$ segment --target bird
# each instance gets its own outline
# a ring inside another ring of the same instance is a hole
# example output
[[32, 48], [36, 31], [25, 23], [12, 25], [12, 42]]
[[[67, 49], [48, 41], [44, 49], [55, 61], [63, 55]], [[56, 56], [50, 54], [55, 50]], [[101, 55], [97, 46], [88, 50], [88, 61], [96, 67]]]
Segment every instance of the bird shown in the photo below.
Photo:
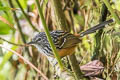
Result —
[[[81, 42], [81, 38], [86, 35], [92, 33], [97, 32], [95, 31], [103, 28], [104, 28], [106, 24], [108, 24], [114, 21], [112, 20], [114, 19], [109, 19], [111, 20], [105, 21], [85, 31], [81, 33], [76, 35], [77, 34], [73, 34], [69, 32], [61, 30], [54, 30], [50, 32], [51, 37], [55, 46], [57, 51], [58, 51], [59, 56], [62, 58], [68, 55], [70, 55], [74, 53], [75, 51], [75, 49], [80, 42]], [[36, 47], [40, 53], [41, 53], [48, 57], [48, 56], [50, 57], [54, 57], [54, 55], [52, 51], [51, 47], [48, 40], [47, 41], [47, 37], [45, 33], [46, 32], [39, 32], [38, 34], [33, 37], [32, 41], [27, 44], [32, 45]]]

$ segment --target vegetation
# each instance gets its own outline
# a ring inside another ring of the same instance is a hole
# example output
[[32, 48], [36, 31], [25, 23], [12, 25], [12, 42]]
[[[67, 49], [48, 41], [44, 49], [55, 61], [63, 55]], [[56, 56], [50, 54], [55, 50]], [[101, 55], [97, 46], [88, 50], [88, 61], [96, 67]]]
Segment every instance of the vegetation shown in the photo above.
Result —
[[[120, 27], [120, 21], [119, 17], [120, 11], [120, 0], [0, 0], [0, 80], [62, 80], [60, 79], [67, 80], [65, 79], [72, 80], [98, 80], [102, 79], [109, 80], [120, 80], [120, 51], [119, 52], [120, 46]], [[86, 36], [81, 38], [81, 42], [76, 49], [75, 54], [67, 56], [61, 59], [60, 58], [50, 36], [49, 31], [58, 30], [62, 30], [67, 31], [73, 34], [78, 34], [96, 25], [112, 18], [114, 22], [108, 25], [103, 29], [100, 30], [95, 33]], [[26, 43], [30, 42], [33, 37], [37, 32], [45, 31], [55, 56], [57, 60], [59, 65], [55, 68], [50, 64], [48, 60], [44, 55], [39, 53], [37, 49], [33, 46], [30, 46]], [[58, 66], [60, 70], [59, 73]]]

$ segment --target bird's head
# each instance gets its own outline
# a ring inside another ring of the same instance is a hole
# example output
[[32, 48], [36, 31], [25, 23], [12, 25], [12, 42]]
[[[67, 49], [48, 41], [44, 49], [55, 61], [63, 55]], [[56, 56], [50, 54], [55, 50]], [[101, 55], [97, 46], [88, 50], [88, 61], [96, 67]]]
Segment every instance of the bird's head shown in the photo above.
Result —
[[44, 43], [46, 38], [46, 36], [44, 32], [41, 32], [39, 33], [33, 37], [32, 41], [31, 41], [27, 44], [31, 45], [35, 45], [36, 47], [36, 45], [40, 45]]

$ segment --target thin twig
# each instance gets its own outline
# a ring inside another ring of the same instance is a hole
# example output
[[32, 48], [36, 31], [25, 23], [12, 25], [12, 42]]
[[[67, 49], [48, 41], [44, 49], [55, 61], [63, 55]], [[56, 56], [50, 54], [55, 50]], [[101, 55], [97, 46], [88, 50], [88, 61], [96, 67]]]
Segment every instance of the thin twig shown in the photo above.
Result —
[[[16, 22], [18, 30], [22, 39], [23, 43], [26, 44], [26, 40], [21, 28], [21, 26], [19, 22], [19, 20], [17, 16], [15, 11], [12, 11], [14, 20]], [[11, 8], [14, 8], [14, 6], [12, 2], [12, 0], [8, 0], [8, 2]], [[27, 50], [27, 52], [29, 56], [29, 51], [27, 47], [25, 47], [26, 52]]]
[[[17, 25], [18, 31], [19, 31], [22, 38], [22, 40], [25, 44], [26, 42], [26, 41], [23, 33], [18, 19], [15, 11], [12, 11], [13, 15], [13, 17]], [[11, 8], [14, 8], [14, 6], [12, 2], [12, 0], [8, 0], [8, 2]]]
[[21, 44], [13, 43], [7, 40], [2, 38], [1, 36], [0, 39], [10, 44], [18, 46], [30, 46], [26, 44]]
[[32, 23], [28, 16], [25, 12], [20, 3], [19, 0], [16, 0], [16, 2], [21, 10], [26, 19], [30, 25], [35, 31], [39, 31]]
[[30, 62], [18, 53], [11, 49], [9, 49], [5, 47], [2, 45], [0, 45], [0, 47], [1, 47], [15, 54], [21, 58], [23, 60], [30, 66], [34, 69], [39, 73], [40, 73], [45, 80], [48, 80], [48, 78], [38, 69]]

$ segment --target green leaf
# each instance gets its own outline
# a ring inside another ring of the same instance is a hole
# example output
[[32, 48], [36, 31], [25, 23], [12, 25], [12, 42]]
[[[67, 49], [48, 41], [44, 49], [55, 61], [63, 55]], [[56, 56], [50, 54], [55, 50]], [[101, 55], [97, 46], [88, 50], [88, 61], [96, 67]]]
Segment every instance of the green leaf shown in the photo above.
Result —
[[5, 22], [0, 21], [0, 35], [4, 35], [9, 34], [10, 30], [11, 30], [9, 25], [4, 23]]
[[0, 10], [4, 11], [2, 10], [7, 11], [12, 9], [9, 7], [1, 7], [0, 5]]
[[23, 9], [27, 8], [27, 0], [19, 0], [20, 3], [23, 8]]
[[6, 80], [5, 76], [2, 74], [0, 74], [0, 79], [2, 80]]

